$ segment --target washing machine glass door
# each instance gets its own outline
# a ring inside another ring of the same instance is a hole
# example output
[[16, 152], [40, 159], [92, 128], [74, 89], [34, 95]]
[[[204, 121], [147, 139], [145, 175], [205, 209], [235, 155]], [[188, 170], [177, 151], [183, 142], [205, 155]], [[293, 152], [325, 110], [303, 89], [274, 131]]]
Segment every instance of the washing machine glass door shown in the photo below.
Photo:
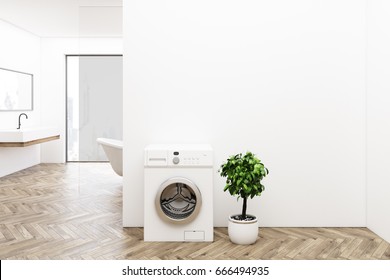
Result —
[[162, 219], [174, 223], [187, 223], [193, 220], [199, 213], [202, 202], [201, 194], [197, 186], [191, 181], [182, 177], [174, 177], [164, 182], [160, 187], [156, 197], [156, 205], [157, 211]]

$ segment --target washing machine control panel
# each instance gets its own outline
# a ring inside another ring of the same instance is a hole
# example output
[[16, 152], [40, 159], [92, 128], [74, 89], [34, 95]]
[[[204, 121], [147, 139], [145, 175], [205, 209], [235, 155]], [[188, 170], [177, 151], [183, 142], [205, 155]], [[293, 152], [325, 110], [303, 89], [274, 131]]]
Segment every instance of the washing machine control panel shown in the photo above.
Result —
[[170, 161], [172, 165], [179, 166], [208, 166], [212, 165], [212, 155], [211, 151], [179, 151], [175, 150], [169, 152], [168, 155], [171, 159], [167, 161], [169, 165]]
[[208, 167], [213, 166], [213, 153], [212, 148], [208, 145], [199, 145], [193, 146], [183, 145], [175, 146], [149, 145], [145, 150], [145, 166], [150, 167], [165, 167], [169, 166], [173, 167], [180, 166], [187, 167], [191, 166], [202, 167]]

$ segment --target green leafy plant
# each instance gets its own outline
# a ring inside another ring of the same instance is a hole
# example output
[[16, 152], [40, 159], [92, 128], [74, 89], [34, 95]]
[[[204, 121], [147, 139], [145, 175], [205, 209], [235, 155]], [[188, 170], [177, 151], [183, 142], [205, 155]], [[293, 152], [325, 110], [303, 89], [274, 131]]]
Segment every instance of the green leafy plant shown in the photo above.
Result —
[[223, 163], [218, 171], [222, 177], [226, 177], [226, 184], [223, 191], [228, 191], [233, 196], [237, 196], [237, 199], [242, 198], [243, 200], [242, 214], [235, 219], [246, 220], [247, 216], [246, 212], [247, 208], [247, 202], [248, 198], [252, 198], [255, 196], [260, 196], [265, 188], [261, 183], [261, 181], [269, 172], [268, 170], [260, 160], [252, 152], [247, 152], [244, 156], [242, 153], [228, 157], [227, 163]]

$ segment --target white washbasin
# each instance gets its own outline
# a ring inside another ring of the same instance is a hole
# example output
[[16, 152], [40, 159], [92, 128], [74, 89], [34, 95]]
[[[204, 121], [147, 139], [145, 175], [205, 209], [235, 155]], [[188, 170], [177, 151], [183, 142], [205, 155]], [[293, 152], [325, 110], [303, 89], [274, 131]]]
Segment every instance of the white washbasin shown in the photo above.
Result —
[[0, 130], [0, 142], [27, 142], [42, 139], [49, 137], [56, 136], [60, 134], [58, 129], [51, 127], [36, 127], [32, 128], [13, 129], [5, 130]]

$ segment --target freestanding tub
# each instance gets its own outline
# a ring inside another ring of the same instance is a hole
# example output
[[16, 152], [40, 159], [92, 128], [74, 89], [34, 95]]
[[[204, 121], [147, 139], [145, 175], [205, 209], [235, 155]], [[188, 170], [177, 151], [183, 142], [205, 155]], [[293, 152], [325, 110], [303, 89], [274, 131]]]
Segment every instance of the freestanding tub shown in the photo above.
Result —
[[107, 157], [108, 158], [113, 169], [119, 176], [123, 176], [123, 165], [122, 161], [123, 157], [123, 141], [119, 140], [104, 138], [97, 138], [97, 142], [102, 145], [104, 151]]

